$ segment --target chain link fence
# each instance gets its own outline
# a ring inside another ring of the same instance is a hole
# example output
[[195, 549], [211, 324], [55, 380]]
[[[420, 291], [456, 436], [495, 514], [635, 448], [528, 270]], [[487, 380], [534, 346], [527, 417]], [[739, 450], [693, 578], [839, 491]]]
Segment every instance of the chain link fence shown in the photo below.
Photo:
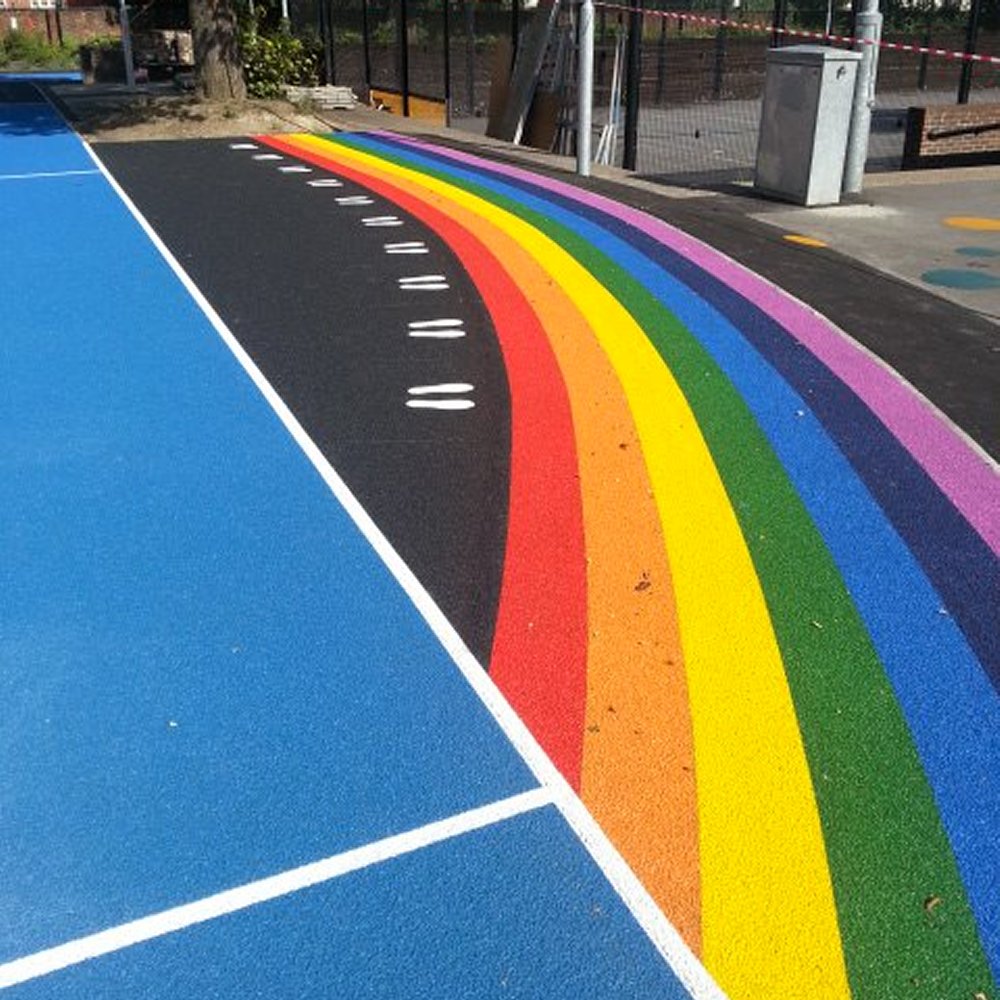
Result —
[[[596, 0], [594, 87], [595, 147], [607, 162], [621, 165], [623, 155], [628, 31], [641, 23], [636, 170], [672, 183], [701, 185], [752, 180], [768, 49], [775, 45], [819, 43], [809, 32], [831, 36], [826, 43], [849, 47], [853, 31], [853, 11], [840, 0], [748, 0], [647, 0], [640, 18], [627, 0]], [[365, 101], [372, 89], [402, 92], [439, 102], [453, 126], [484, 133], [489, 112], [491, 79], [508, 71], [514, 46], [536, 14], [514, 0], [290, 0], [295, 30], [323, 37], [332, 82], [349, 86]], [[961, 59], [881, 48], [868, 165], [869, 170], [899, 169], [908, 107], [956, 103], [964, 64]], [[886, 21], [882, 41], [961, 52], [967, 44], [967, 9], [930, 0], [909, 4], [882, 0]], [[565, 103], [560, 125], [572, 124], [576, 3], [564, 2], [546, 61], [544, 87]], [[968, 99], [973, 102], [1000, 102], [1000, 64], [973, 63]], [[980, 0], [986, 13], [978, 33], [978, 52], [1000, 55], [1000, 13], [994, 0]], [[553, 148], [571, 153], [566, 127], [557, 130]]]
[[[792, 18], [781, 10], [734, 10], [724, 1], [716, 11], [695, 13], [665, 6], [643, 17], [641, 79], [637, 170], [682, 184], [752, 180], [768, 49], [774, 44], [819, 43], [805, 32], [824, 33], [843, 38], [853, 36], [851, 12], [818, 5], [797, 7]], [[901, 163], [908, 107], [956, 103], [963, 63], [960, 59], [881, 48], [867, 170], [897, 170]], [[887, 26], [882, 41], [961, 52], [967, 37], [955, 18], [944, 20], [940, 16], [914, 37], [912, 25]], [[1000, 66], [975, 63], [969, 101], [1000, 102]], [[979, 34], [979, 51], [1000, 52], [1000, 30], [982, 30]], [[628, 32], [628, 15], [615, 9], [617, 31]], [[831, 43], [849, 48], [847, 42]]]

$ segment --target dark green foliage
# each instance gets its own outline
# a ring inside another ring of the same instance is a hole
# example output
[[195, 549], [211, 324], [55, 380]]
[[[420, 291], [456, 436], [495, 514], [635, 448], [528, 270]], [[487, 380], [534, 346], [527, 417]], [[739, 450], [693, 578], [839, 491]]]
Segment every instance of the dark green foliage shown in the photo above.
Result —
[[77, 64], [78, 43], [68, 39], [62, 44], [50, 43], [43, 35], [19, 31], [12, 31], [0, 38], [0, 67], [18, 69], [62, 69], [75, 68]]
[[260, 98], [280, 98], [286, 85], [315, 86], [319, 81], [320, 51], [316, 43], [293, 36], [283, 26], [276, 29], [266, 28], [262, 18], [249, 16], [244, 22], [241, 34], [241, 48], [248, 96]]

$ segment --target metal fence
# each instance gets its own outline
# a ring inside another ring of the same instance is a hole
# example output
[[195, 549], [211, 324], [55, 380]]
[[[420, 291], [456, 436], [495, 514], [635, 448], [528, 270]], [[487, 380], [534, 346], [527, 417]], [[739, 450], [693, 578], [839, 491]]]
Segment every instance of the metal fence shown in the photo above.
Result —
[[[829, 35], [828, 44], [848, 45], [853, 32], [853, 13], [836, 0], [762, 0], [647, 0], [640, 17], [626, 0], [597, 0], [594, 90], [595, 146], [611, 163], [623, 163], [628, 32], [638, 27], [639, 85], [633, 88], [637, 117], [635, 168], [641, 173], [679, 183], [704, 184], [752, 179], [768, 49], [774, 45], [814, 42], [808, 32]], [[447, 103], [451, 124], [479, 132], [486, 128], [492, 76], [502, 72], [535, 13], [523, 9], [520, 0], [290, 0], [295, 28], [325, 39], [330, 76], [366, 99], [371, 88], [401, 91]], [[968, 100], [1000, 102], [1000, 65], [886, 48], [881, 49], [868, 169], [897, 169], [901, 161], [907, 107], [957, 102], [964, 65], [971, 69]], [[932, 5], [922, 7], [883, 0], [886, 19], [883, 41], [961, 52], [969, 41], [967, 12]], [[982, 53], [1000, 54], [1000, 17], [979, 27], [976, 49]], [[551, 48], [572, 42], [577, 5], [565, 1]], [[572, 62], [549, 52], [548, 67], [558, 64], [566, 99], [566, 121], [572, 118]]]
[[492, 74], [499, 46], [510, 52], [512, 41], [529, 23], [533, 13], [507, 0], [410, 0], [337, 0], [323, 9], [322, 0], [291, 0], [290, 12], [296, 32], [314, 33], [325, 41], [334, 82], [351, 87], [365, 101], [371, 89], [405, 90], [412, 95], [447, 102], [453, 124], [481, 122], [484, 129]]
[[[814, 42], [805, 32], [827, 32], [827, 8], [798, 9], [796, 20], [784, 19], [784, 31], [774, 32], [775, 24], [781, 25], [781, 10], [747, 12], [738, 18], [742, 26], [709, 22], [736, 22], [735, 11], [729, 10], [692, 20], [677, 10], [644, 16], [636, 167], [641, 173], [665, 177], [676, 183], [706, 183], [752, 179], [768, 49], [774, 44]], [[957, 102], [963, 63], [958, 58], [881, 48], [867, 170], [900, 168], [908, 107]], [[882, 41], [962, 52], [966, 38], [961, 26], [937, 24], [915, 37], [906, 30], [888, 28]], [[968, 100], [1000, 102], [1000, 65], [974, 63]], [[849, 12], [830, 11], [830, 33], [841, 38], [853, 35]], [[981, 52], [1000, 52], [1000, 30], [982, 30], [978, 39]]]

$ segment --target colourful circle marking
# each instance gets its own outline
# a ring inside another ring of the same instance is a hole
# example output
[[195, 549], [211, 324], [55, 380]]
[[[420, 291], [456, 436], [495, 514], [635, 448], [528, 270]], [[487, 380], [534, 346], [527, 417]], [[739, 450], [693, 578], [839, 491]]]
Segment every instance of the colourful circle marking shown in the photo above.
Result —
[[1000, 218], [954, 216], [943, 219], [944, 224], [953, 228], [985, 231], [1000, 232]]
[[985, 247], [968, 246], [957, 248], [955, 252], [961, 255], [971, 257], [980, 257], [987, 258], [1000, 257], [1000, 249]]
[[938, 269], [924, 272], [921, 277], [923, 281], [938, 286], [964, 290], [976, 291], [1000, 288], [1000, 277], [977, 270], [947, 269]]

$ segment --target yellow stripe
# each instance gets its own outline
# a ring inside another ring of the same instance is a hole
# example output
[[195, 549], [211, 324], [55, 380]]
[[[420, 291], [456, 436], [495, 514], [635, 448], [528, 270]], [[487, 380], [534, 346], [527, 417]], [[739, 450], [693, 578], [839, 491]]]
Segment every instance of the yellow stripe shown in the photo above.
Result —
[[587, 317], [626, 391], [649, 471], [672, 568], [693, 715], [702, 871], [703, 957], [710, 972], [732, 997], [849, 997], [832, 889], [814, 794], [781, 659], [757, 576], [723, 485], [685, 397], [645, 334], [619, 302], [567, 252], [524, 221], [452, 185], [370, 155], [310, 137], [295, 137], [304, 147], [351, 162], [373, 173], [415, 181], [429, 193], [429, 202], [443, 198], [469, 208], [516, 239], [546, 270]]

